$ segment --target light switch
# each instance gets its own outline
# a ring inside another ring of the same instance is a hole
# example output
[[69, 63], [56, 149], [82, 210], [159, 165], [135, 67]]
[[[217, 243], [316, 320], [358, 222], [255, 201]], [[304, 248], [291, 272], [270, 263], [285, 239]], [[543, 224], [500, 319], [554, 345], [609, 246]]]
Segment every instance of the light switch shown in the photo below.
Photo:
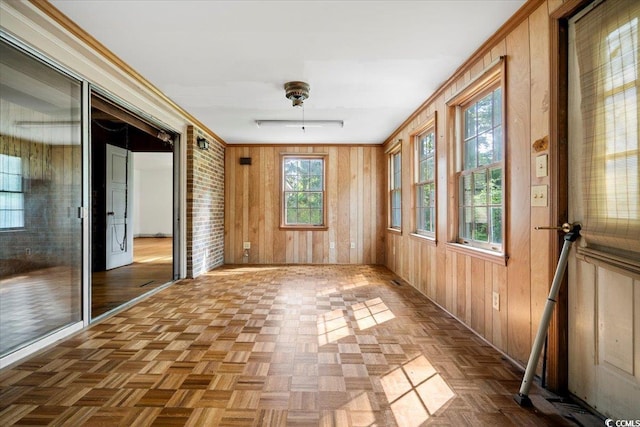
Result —
[[544, 177], [548, 176], [548, 156], [549, 155], [545, 154], [536, 157], [536, 167], [535, 165], [536, 173], [536, 177]]
[[548, 203], [548, 199], [547, 192], [548, 194], [548, 189], [547, 185], [536, 185], [531, 187], [531, 206], [546, 207]]
[[251, 243], [249, 242], [243, 242], [243, 249], [251, 249]]

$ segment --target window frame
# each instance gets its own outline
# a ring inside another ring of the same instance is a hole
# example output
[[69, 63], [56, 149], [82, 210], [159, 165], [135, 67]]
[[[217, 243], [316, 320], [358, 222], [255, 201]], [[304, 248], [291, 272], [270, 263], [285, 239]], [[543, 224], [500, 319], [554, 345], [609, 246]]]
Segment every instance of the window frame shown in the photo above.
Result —
[[[327, 230], [327, 199], [326, 195], [327, 173], [327, 154], [282, 153], [280, 157], [280, 207], [280, 229], [295, 230]], [[286, 220], [287, 216], [286, 198], [285, 193], [287, 192], [285, 186], [286, 181], [285, 170], [285, 162], [287, 159], [308, 160], [322, 160], [323, 169], [322, 174], [322, 190], [312, 192], [315, 193], [321, 193], [322, 197], [322, 214], [321, 212], [322, 223], [317, 225], [300, 223], [301, 224], [288, 224]]]
[[[626, 99], [629, 91], [634, 90], [633, 96], [635, 100], [635, 114], [629, 114], [629, 117], [635, 117], [635, 124], [636, 133], [640, 127], [640, 121], [637, 116], [640, 111], [640, 76], [637, 68], [635, 78], [632, 82], [626, 81], [617, 85], [612, 82], [612, 87], [607, 89], [605, 80], [612, 79], [612, 75], [599, 76], [597, 83], [602, 88], [597, 99], [598, 109], [605, 112], [597, 112], [596, 128], [603, 129], [606, 136], [616, 132], [612, 117], [607, 117], [610, 113], [615, 116], [615, 112], [609, 111], [610, 107], [613, 111], [620, 104], [616, 97], [621, 94], [625, 100], [623, 104], [627, 105]], [[631, 162], [636, 165], [636, 173], [640, 175], [640, 157], [637, 150], [629, 149], [623, 150], [605, 146], [605, 152], [598, 156], [594, 156], [594, 160], [605, 170], [613, 170], [607, 164], [618, 161]], [[619, 217], [611, 213], [611, 203], [598, 204], [594, 217], [599, 221], [616, 221]], [[624, 26], [629, 26], [635, 29], [630, 32], [637, 34], [640, 29], [640, 19], [634, 18], [623, 25], [615, 24], [616, 29], [610, 32], [608, 38], [614, 33], [622, 30]], [[596, 180], [595, 184], [600, 188], [599, 193], [606, 194], [611, 192], [611, 184], [618, 185], [610, 179]], [[636, 216], [632, 218], [622, 218], [628, 222], [632, 232], [640, 231], [640, 217]], [[636, 212], [640, 211], [640, 198], [636, 198], [634, 204], [627, 211]], [[604, 47], [599, 55], [605, 56]], [[608, 46], [610, 43], [603, 43], [598, 46]], [[606, 72], [611, 72], [610, 68], [606, 67]], [[613, 139], [618, 141], [617, 134]], [[628, 105], [634, 105], [630, 101]], [[610, 152], [608, 148], [613, 148]], [[605, 176], [609, 175], [605, 171]]]
[[[21, 225], [15, 226], [6, 226], [2, 223], [0, 223], [0, 232], [4, 232], [24, 230], [25, 228], [25, 198], [22, 158], [17, 156], [13, 156], [8, 154], [0, 154], [0, 162], [3, 162], [3, 157], [7, 157], [7, 164], [11, 158], [16, 159], [20, 167], [19, 173], [14, 173], [4, 168], [0, 172], [3, 178], [0, 182], [8, 184], [0, 186], [0, 194], [20, 195], [22, 209], [16, 209], [0, 206], [0, 215], [4, 212], [20, 212]], [[17, 190], [11, 188], [9, 176], [19, 176], [18, 181]]]
[[[402, 141], [400, 140], [396, 147], [395, 147], [388, 152], [388, 195], [389, 199], [388, 208], [388, 229], [398, 232], [402, 232], [402, 204]], [[400, 223], [396, 225], [393, 219], [394, 209], [399, 210], [399, 219]], [[394, 164], [394, 160], [397, 156], [399, 160], [399, 170], [397, 176]], [[399, 207], [394, 207], [394, 197], [395, 193], [398, 193]], [[398, 179], [396, 183], [396, 175]]]
[[[453, 170], [450, 176], [450, 188], [453, 194], [448, 207], [449, 215], [453, 220], [448, 229], [448, 244], [452, 249], [471, 254], [476, 254], [488, 260], [506, 265], [508, 248], [509, 186], [508, 152], [507, 141], [507, 111], [506, 62], [503, 56], [490, 65], [476, 78], [468, 83], [446, 101], [449, 115], [449, 131], [454, 142], [448, 151], [453, 160]], [[461, 228], [463, 216], [461, 210], [461, 182], [462, 175], [485, 169], [487, 172], [499, 166], [502, 170], [502, 198], [501, 233], [502, 243], [499, 245], [462, 238]], [[495, 163], [472, 169], [464, 170], [464, 148], [464, 108], [478, 101], [497, 88], [501, 88], [501, 126], [502, 130], [501, 153], [501, 163]]]
[[[412, 221], [413, 235], [435, 241], [437, 230], [437, 187], [437, 172], [438, 168], [437, 163], [437, 129], [435, 112], [433, 116], [427, 122], [411, 135], [413, 159], [412, 163], [413, 167], [412, 192], [412, 208], [413, 216]], [[418, 187], [433, 184], [433, 195], [432, 206], [425, 208], [433, 208], [433, 213], [432, 218], [433, 230], [431, 231], [418, 228], [419, 224], [418, 215], [418, 209], [423, 209], [426, 207], [418, 207]], [[428, 134], [433, 134], [433, 148], [431, 157], [433, 158], [433, 178], [428, 180], [420, 181], [420, 170], [421, 157], [419, 151], [419, 146], [421, 138]]]
[[[635, 178], [640, 180], [640, 157], [637, 150], [615, 150], [616, 142], [622, 140], [611, 124], [609, 115], [622, 105], [627, 106], [627, 93], [635, 89], [635, 114], [615, 112], [616, 123], [624, 123], [627, 116], [636, 119], [629, 129], [640, 129], [640, 121], [637, 114], [640, 109], [640, 79], [635, 61], [633, 80], [623, 71], [611, 74], [613, 61], [608, 50], [612, 45], [611, 38], [617, 36], [617, 41], [622, 40], [626, 25], [636, 37], [640, 28], [640, 21], [636, 16], [620, 21], [610, 15], [605, 20], [602, 14], [597, 30], [587, 31], [581, 36], [583, 45], [587, 43], [592, 47], [581, 51], [581, 55], [574, 49], [578, 38], [578, 26], [588, 21], [591, 13], [597, 16], [600, 12], [588, 7], [569, 20], [568, 28], [569, 40], [568, 65], [569, 85], [567, 99], [569, 113], [576, 111], [567, 125], [574, 138], [580, 141], [580, 152], [574, 147], [578, 144], [569, 145], [569, 156], [578, 164], [570, 178], [580, 183], [569, 208], [582, 225], [580, 245], [576, 249], [577, 255], [601, 265], [635, 273], [640, 273], [640, 263], [637, 256], [640, 248], [635, 237], [640, 229], [640, 219], [637, 215], [625, 216], [612, 215], [610, 208], [617, 205], [608, 197], [616, 196], [607, 190], [621, 185], [613, 180], [608, 181], [607, 164], [621, 160], [627, 164], [621, 171], [628, 172], [629, 163], [635, 163]], [[591, 91], [584, 91], [582, 84], [583, 73], [592, 75], [589, 84]], [[637, 213], [640, 203], [637, 197], [627, 208], [627, 213]], [[616, 49], [618, 58], [622, 58], [625, 52], [620, 44]], [[579, 56], [583, 56], [587, 67], [581, 70]], [[622, 94], [624, 101], [616, 104], [616, 98]], [[623, 80], [617, 82], [611, 79], [614, 75]], [[583, 109], [579, 106], [583, 101], [589, 108]], [[597, 4], [604, 10], [608, 6]], [[591, 123], [588, 127], [582, 125], [586, 122]], [[625, 138], [630, 134], [625, 131]]]

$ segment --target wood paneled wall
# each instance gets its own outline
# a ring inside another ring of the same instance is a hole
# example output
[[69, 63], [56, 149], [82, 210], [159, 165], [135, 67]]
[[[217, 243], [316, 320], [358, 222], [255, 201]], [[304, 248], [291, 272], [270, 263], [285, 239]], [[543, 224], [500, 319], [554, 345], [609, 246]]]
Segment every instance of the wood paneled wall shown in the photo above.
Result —
[[[464, 66], [388, 140], [387, 145], [402, 138], [403, 180], [403, 224], [410, 224], [412, 219], [411, 198], [412, 189], [411, 135], [432, 117], [437, 115], [437, 243], [413, 236], [409, 225], [403, 228], [402, 234], [387, 231], [386, 254], [388, 267], [516, 361], [526, 364], [546, 299], [555, 264], [553, 253], [557, 235], [553, 232], [533, 230], [538, 225], [555, 225], [551, 204], [546, 207], [531, 207], [530, 198], [532, 185], [550, 185], [552, 177], [536, 177], [535, 162], [537, 155], [551, 155], [548, 147], [542, 150], [533, 148], [536, 141], [549, 138], [549, 98], [550, 88], [549, 59], [550, 13], [562, 4], [560, 0], [542, 1], [512, 24], [503, 37], [495, 38], [476, 53], [474, 60]], [[506, 94], [506, 177], [507, 189], [506, 250], [507, 260], [492, 259], [448, 243], [454, 239], [457, 229], [450, 204], [455, 202], [455, 144], [452, 113], [445, 101], [467, 85], [500, 56], [506, 57], [506, 79], [504, 83]], [[499, 311], [492, 307], [493, 292], [499, 293]], [[549, 195], [558, 190], [550, 188]]]
[[[82, 180], [81, 166], [82, 150], [78, 140], [80, 133], [67, 130], [66, 134], [57, 128], [35, 128], [19, 127], [15, 123], [19, 121], [37, 121], [45, 123], [52, 120], [51, 116], [32, 110], [3, 99], [0, 102], [0, 111], [2, 111], [3, 128], [0, 132], [0, 154], [21, 158], [22, 186], [24, 206], [24, 227], [20, 229], [4, 230], [0, 233], [0, 263], [9, 267], [14, 265], [8, 260], [19, 260], [24, 265], [64, 265], [76, 262], [81, 253], [81, 245], [79, 220], [71, 215], [82, 203]], [[0, 272], [9, 271], [4, 269], [2, 264]], [[60, 136], [66, 136], [66, 140]]]
[[[225, 263], [230, 264], [312, 263], [317, 264], [384, 264], [385, 250], [384, 246], [386, 219], [385, 199], [386, 179], [383, 150], [380, 146], [235, 146], [226, 147], [225, 163]], [[313, 153], [326, 155], [326, 205], [327, 230], [288, 230], [280, 228], [281, 196], [280, 180], [281, 168], [281, 157], [282, 153]], [[243, 241], [252, 243], [248, 258], [244, 256]], [[239, 165], [239, 157], [251, 157], [252, 165]]]

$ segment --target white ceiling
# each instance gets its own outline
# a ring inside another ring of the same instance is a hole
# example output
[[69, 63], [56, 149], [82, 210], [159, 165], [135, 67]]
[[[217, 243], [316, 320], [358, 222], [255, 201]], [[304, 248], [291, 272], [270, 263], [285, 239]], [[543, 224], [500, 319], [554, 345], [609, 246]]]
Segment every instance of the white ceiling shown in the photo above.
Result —
[[[381, 143], [523, 4], [524, 0], [323, 1], [318, 0], [258, 1], [49, 0], [55, 6], [228, 143]], [[305, 120], [344, 120], [344, 128], [308, 128], [305, 132], [297, 128], [258, 128], [254, 121], [258, 119], [302, 119], [302, 111], [285, 98], [283, 84], [293, 80], [307, 81], [311, 87], [309, 99], [304, 103]]]

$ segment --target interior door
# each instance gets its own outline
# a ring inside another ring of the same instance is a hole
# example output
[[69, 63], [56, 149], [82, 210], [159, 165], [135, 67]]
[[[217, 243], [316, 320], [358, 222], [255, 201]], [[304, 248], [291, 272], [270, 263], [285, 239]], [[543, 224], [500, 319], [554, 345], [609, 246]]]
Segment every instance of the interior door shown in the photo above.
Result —
[[569, 21], [569, 163], [569, 220], [582, 223], [581, 237], [573, 248], [568, 262], [569, 340], [569, 388], [572, 393], [608, 417], [620, 419], [640, 419], [640, 211], [638, 129], [638, 96], [640, 3], [623, 0], [608, 0], [595, 3]]
[[133, 263], [133, 231], [132, 227], [133, 197], [133, 173], [133, 158], [128, 151], [122, 148], [107, 144], [106, 155], [106, 207], [107, 211], [106, 246], [106, 269], [112, 269]]

